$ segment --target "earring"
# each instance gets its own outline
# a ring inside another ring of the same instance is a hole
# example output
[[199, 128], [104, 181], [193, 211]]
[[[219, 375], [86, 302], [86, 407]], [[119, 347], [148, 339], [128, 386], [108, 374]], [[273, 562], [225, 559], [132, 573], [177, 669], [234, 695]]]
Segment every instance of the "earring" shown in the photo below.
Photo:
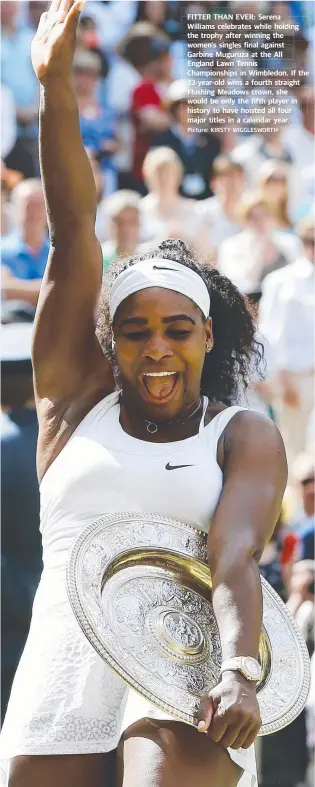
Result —
[[209, 353], [211, 350], [211, 346], [208, 344], [206, 344], [206, 348], [205, 348], [207, 353]]
[[113, 337], [112, 340], [112, 352], [115, 352], [115, 345], [116, 343]]

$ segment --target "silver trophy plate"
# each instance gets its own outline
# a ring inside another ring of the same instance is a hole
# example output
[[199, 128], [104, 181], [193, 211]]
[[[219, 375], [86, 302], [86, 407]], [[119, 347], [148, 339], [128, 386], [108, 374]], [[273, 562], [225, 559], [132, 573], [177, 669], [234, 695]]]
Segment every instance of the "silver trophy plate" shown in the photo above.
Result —
[[[211, 578], [206, 555], [207, 536], [186, 524], [154, 514], [127, 512], [105, 516], [88, 526], [74, 544], [67, 569], [68, 594], [73, 611], [86, 637], [103, 660], [130, 686], [159, 708], [176, 719], [197, 727], [197, 715], [200, 699], [218, 683], [221, 660], [221, 650], [219, 633], [211, 602]], [[271, 586], [261, 577], [263, 600], [263, 625], [260, 644], [260, 659], [263, 675], [257, 691], [262, 721], [260, 736], [275, 732], [292, 722], [305, 706], [310, 684], [309, 658], [304, 640], [292, 616]]]

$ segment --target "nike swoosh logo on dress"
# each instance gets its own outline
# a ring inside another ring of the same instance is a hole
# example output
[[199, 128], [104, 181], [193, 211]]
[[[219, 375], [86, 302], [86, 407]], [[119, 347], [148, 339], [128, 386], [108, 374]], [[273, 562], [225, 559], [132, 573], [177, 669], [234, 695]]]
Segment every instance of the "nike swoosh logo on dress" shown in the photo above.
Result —
[[189, 465], [184, 464], [186, 465], [171, 466], [169, 462], [165, 467], [166, 470], [173, 470], [187, 467], [191, 467], [195, 465], [187, 464]]

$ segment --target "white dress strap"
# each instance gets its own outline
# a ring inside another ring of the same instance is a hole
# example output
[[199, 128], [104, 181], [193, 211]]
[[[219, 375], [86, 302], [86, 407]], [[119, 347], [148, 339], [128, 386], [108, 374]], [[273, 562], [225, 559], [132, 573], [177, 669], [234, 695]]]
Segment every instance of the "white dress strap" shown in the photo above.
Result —
[[224, 430], [229, 423], [235, 415], [239, 412], [245, 411], [249, 408], [238, 406], [230, 406], [216, 415], [209, 424], [205, 427], [205, 431], [207, 439], [211, 438], [211, 445], [216, 452], [219, 440]]
[[205, 416], [207, 411], [208, 405], [209, 402], [208, 397], [204, 396], [203, 399], [203, 411], [202, 416], [200, 421], [199, 430], [199, 434], [203, 431], [204, 427]]

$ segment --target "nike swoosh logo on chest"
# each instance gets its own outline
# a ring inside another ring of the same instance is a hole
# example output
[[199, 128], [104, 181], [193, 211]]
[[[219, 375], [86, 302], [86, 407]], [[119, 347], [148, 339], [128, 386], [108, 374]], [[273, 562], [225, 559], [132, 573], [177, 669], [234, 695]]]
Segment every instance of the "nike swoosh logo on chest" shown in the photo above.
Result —
[[170, 463], [167, 463], [167, 465], [165, 467], [166, 470], [172, 470], [179, 469], [187, 467], [193, 467], [194, 465], [189, 464], [181, 465], [175, 466], [177, 465], [170, 465]]

